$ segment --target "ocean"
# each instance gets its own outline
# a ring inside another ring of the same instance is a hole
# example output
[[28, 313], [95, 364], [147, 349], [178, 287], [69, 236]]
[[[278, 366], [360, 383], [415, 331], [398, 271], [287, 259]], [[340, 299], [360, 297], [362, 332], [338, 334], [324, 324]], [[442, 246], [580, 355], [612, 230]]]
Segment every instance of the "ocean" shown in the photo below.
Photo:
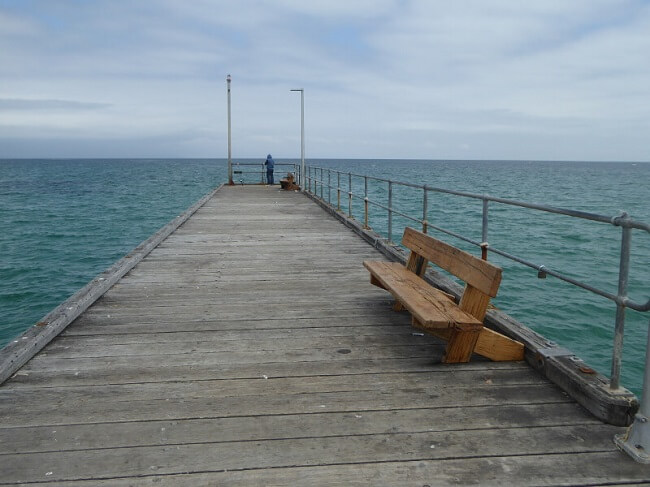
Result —
[[[227, 162], [223, 159], [111, 159], [0, 160], [0, 346], [6, 344], [200, 198], [227, 179]], [[596, 162], [356, 160], [308, 160], [309, 165], [357, 174], [550, 205], [613, 216], [625, 210], [634, 218], [650, 223], [650, 163]], [[538, 279], [536, 271], [491, 253], [490, 260], [505, 269], [499, 295], [493, 302], [497, 307], [562, 346], [567, 347], [604, 375], [610, 376], [615, 304], [603, 298], [550, 277]], [[490, 245], [613, 293], [617, 290], [621, 228], [491, 203], [489, 230]], [[480, 242], [481, 238], [481, 202], [476, 200], [429, 193], [427, 221]], [[650, 314], [627, 310], [622, 385], [640, 395]], [[650, 234], [633, 231], [629, 297], [643, 303], [650, 297]], [[393, 187], [393, 202], [399, 211], [422, 217], [422, 190]], [[387, 230], [386, 210], [371, 206], [369, 226], [384, 235]], [[386, 206], [388, 193], [386, 183], [369, 183], [369, 198]], [[417, 226], [402, 217], [393, 218], [393, 240], [398, 240], [405, 225]], [[476, 254], [477, 249], [462, 241], [438, 233], [442, 239]], [[363, 219], [363, 201], [355, 197], [352, 212], [356, 219]], [[363, 179], [354, 177], [353, 192], [363, 196]], [[322, 188], [323, 199], [336, 202], [336, 191]], [[259, 182], [258, 175], [242, 174], [246, 181]], [[276, 180], [288, 169], [276, 167]], [[341, 186], [347, 191], [347, 175], [341, 178]], [[340, 202], [347, 212], [347, 195]], [[261, 163], [262, 159], [239, 162]], [[332, 185], [336, 185], [336, 175], [331, 176]], [[255, 167], [234, 167], [251, 171]], [[278, 159], [279, 163], [299, 161]]]

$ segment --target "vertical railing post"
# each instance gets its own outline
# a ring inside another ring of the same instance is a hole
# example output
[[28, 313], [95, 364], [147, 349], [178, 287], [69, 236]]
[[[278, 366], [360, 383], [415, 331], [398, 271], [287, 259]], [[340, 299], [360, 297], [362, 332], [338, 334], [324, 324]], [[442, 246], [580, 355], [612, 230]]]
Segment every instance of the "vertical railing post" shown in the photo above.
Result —
[[227, 84], [227, 130], [227, 140], [228, 168], [228, 185], [234, 185], [233, 178], [232, 158], [231, 137], [231, 77], [229, 73], [226, 78]]
[[337, 171], [337, 211], [341, 211], [341, 187], [340, 176], [341, 172]]
[[321, 194], [320, 196], [321, 200], [324, 200], [323, 195], [323, 184], [324, 180], [323, 173], [323, 169], [321, 166], [320, 173], [320, 182]]
[[616, 435], [614, 439], [617, 446], [639, 463], [650, 464], [650, 359], [650, 322], [648, 326], [646, 349], [644, 378], [641, 403], [638, 411], [635, 415], [633, 423], [624, 434]]
[[348, 217], [352, 219], [352, 174], [351, 172], [347, 175], [349, 175], [349, 180], [348, 205]]
[[482, 221], [482, 240], [480, 245], [481, 247], [481, 258], [486, 261], [488, 257], [488, 246], [489, 248], [488, 239], [488, 199], [483, 197], [482, 204], [483, 202]]
[[426, 183], [423, 187], [423, 206], [422, 227], [422, 231], [426, 234], [428, 230], [428, 223], [427, 219], [428, 211], [428, 193]]
[[331, 169], [328, 169], [328, 203], [331, 207]]
[[265, 182], [265, 167], [263, 163], [261, 165], [261, 183], [264, 184]]
[[364, 227], [365, 229], [369, 229], [369, 218], [368, 211], [369, 207], [368, 192], [368, 178], [366, 174], [364, 177]]
[[388, 236], [388, 242], [392, 242], [392, 181], [389, 181], [388, 184], [388, 233], [387, 238]]
[[311, 193], [311, 166], [309, 166], [307, 167], [306, 176], [305, 174], [307, 181], [307, 192], [310, 193]]
[[632, 229], [624, 224], [628, 218], [628, 214], [624, 212], [616, 219], [621, 222], [622, 230], [621, 251], [620, 255], [619, 274], [615, 328], [613, 349], [612, 356], [612, 365], [610, 381], [610, 388], [614, 390], [618, 389], [620, 385], [621, 360], [623, 347], [625, 312], [626, 307], [624, 302], [627, 297], [627, 290], [629, 274], [629, 267], [631, 236]]

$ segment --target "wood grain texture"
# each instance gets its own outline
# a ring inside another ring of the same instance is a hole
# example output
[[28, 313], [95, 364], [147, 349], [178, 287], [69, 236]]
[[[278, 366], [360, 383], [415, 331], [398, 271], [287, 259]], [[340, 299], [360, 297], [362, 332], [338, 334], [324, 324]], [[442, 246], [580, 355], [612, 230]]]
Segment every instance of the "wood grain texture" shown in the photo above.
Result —
[[501, 280], [501, 269], [488, 262], [474, 256], [435, 238], [411, 228], [406, 227], [402, 241], [403, 245], [414, 251], [439, 267], [458, 277], [463, 281], [492, 297], [496, 297]]
[[382, 259], [378, 252], [301, 194], [265, 187], [224, 187], [0, 388], [0, 485], [97, 486], [158, 485], [299, 485], [555, 485], [639, 483], [650, 481], [650, 473], [616, 450], [611, 438], [623, 429], [601, 424], [523, 362], [497, 363], [479, 359], [453, 367], [440, 363], [445, 345], [433, 337], [413, 332], [408, 314], [391, 312], [386, 292], [370, 285], [361, 261]]
[[422, 279], [399, 263], [391, 263], [380, 261], [364, 261], [364, 265], [369, 271], [380, 283], [383, 288], [389, 290], [394, 297], [399, 302], [421, 323], [430, 328], [443, 328], [456, 327], [460, 329], [478, 329], [482, 326], [482, 322], [463, 310], [457, 305], [444, 293], [431, 286]]

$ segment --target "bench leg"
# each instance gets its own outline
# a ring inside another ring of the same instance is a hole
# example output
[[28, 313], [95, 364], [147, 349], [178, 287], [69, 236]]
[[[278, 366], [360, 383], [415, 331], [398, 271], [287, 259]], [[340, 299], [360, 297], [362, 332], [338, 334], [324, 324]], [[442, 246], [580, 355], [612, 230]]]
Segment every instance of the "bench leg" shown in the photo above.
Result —
[[471, 356], [474, 351], [477, 342], [481, 333], [481, 329], [467, 331], [451, 330], [442, 363], [466, 363], [470, 361]]
[[370, 274], [370, 283], [375, 286], [379, 287], [382, 289], [386, 289], [386, 287], [372, 274]]
[[[479, 336], [473, 352], [494, 361], [519, 361], [524, 360], [525, 349], [522, 343], [507, 337], [493, 330], [484, 327], [480, 329]], [[428, 329], [423, 327], [413, 318], [413, 326], [421, 329], [432, 335], [447, 341], [450, 339], [454, 330], [450, 329]]]

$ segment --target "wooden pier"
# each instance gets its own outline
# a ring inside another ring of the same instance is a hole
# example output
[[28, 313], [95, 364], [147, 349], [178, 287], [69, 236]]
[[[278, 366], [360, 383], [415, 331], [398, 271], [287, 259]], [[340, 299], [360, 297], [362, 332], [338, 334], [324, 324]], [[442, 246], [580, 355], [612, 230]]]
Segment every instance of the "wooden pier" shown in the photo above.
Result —
[[650, 482], [650, 467], [637, 464], [614, 447], [613, 436], [624, 429], [601, 423], [524, 362], [497, 363], [477, 358], [465, 365], [440, 364], [444, 343], [412, 329], [408, 314], [392, 312], [389, 294], [371, 285], [362, 261], [383, 256], [303, 194], [261, 186], [220, 188], [194, 215], [152, 251], [46, 347], [0, 387], [0, 484], [98, 486], [157, 485], [280, 486], [477, 485], [608, 485]]

